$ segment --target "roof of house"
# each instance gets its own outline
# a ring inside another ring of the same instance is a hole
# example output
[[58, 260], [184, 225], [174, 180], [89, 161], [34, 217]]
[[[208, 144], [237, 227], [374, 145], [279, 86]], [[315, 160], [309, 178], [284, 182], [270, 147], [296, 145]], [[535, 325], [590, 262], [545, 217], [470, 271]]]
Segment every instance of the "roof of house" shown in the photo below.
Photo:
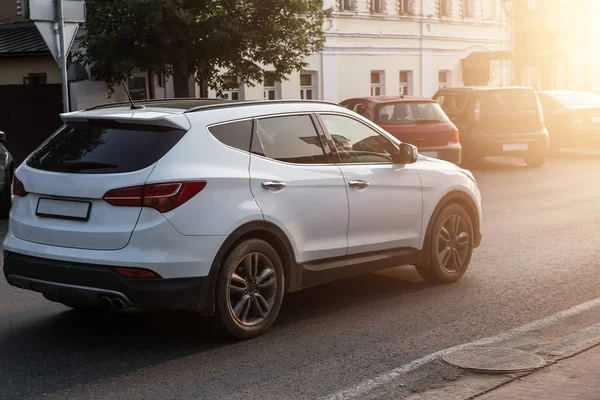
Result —
[[0, 25], [0, 57], [40, 56], [52, 56], [43, 38], [33, 22], [25, 21], [27, 22], [19, 22]]

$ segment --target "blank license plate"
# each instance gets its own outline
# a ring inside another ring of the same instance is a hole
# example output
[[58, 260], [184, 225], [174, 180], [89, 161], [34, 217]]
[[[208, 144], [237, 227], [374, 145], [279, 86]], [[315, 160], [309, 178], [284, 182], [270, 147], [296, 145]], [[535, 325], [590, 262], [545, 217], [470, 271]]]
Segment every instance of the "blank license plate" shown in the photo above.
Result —
[[438, 157], [438, 152], [434, 151], [425, 151], [423, 152], [419, 152], [419, 154], [420, 154], [427, 157], [436, 158]]
[[503, 145], [503, 151], [524, 151], [528, 150], [528, 144], [507, 144]]
[[73, 201], [43, 198], [39, 198], [38, 205], [36, 211], [36, 215], [43, 217], [48, 217], [83, 221], [87, 221], [89, 218], [91, 203], [83, 201]]

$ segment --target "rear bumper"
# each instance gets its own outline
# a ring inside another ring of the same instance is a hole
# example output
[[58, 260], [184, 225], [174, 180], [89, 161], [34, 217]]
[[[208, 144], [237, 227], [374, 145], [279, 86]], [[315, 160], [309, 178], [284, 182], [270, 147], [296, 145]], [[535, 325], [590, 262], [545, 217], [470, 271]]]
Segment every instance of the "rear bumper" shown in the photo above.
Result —
[[131, 279], [121, 277], [112, 266], [104, 266], [46, 259], [12, 253], [4, 262], [4, 274], [9, 284], [21, 288], [39, 292], [56, 301], [75, 301], [100, 305], [103, 296], [120, 298], [126, 305], [143, 309], [164, 310], [202, 310], [209, 307], [209, 279], [205, 277], [166, 279]]
[[[462, 144], [465, 152], [471, 154], [481, 157], [496, 156], [516, 156], [547, 155], [549, 147], [549, 139], [547, 131], [545, 130], [539, 132], [520, 134], [498, 134], [491, 135], [481, 134], [464, 140]], [[526, 149], [515, 149], [514, 145], [527, 146]], [[513, 148], [506, 148], [505, 145], [513, 146]]]

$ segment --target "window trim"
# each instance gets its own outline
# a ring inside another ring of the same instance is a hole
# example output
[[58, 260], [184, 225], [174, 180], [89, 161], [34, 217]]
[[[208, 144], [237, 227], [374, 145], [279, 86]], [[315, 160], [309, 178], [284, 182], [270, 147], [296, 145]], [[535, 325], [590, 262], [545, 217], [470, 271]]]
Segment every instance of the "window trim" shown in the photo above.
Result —
[[439, 18], [451, 19], [453, 15], [453, 7], [452, 0], [440, 0], [439, 7]]
[[[312, 70], [304, 70], [300, 72], [300, 97], [304, 100], [319, 100], [318, 91], [318, 71]], [[301, 76], [304, 74], [311, 76], [311, 85], [309, 86], [301, 84]], [[303, 94], [303, 91], [308, 91], [309, 89], [311, 92], [311, 99], [307, 99]]]
[[[385, 91], [386, 83], [385, 70], [371, 70], [369, 75], [370, 79], [370, 96], [384, 96], [386, 95]], [[372, 80], [372, 75], [374, 74], [378, 74], [379, 76], [379, 83], [373, 83]], [[380, 94], [378, 95], [374, 94], [374, 90], [372, 90], [377, 88], [381, 89], [380, 90]]]
[[327, 141], [333, 145], [332, 148], [338, 160], [335, 164], [342, 165], [399, 165], [393, 161], [387, 162], [376, 162], [352, 163], [342, 162], [341, 158], [333, 140], [333, 138], [327, 129], [325, 124], [320, 115], [334, 115], [349, 118], [373, 130], [378, 133], [391, 143], [394, 147], [398, 148], [398, 144], [394, 141], [399, 139], [397, 139], [375, 124], [368, 124], [349, 114], [331, 111], [316, 111], [314, 113], [322, 127], [323, 131], [327, 137]]
[[[306, 167], [315, 166], [332, 166], [336, 165], [335, 161], [331, 159], [335, 150], [335, 146], [331, 147], [330, 144], [325, 136], [319, 121], [314, 111], [305, 111], [303, 112], [289, 112], [263, 115], [252, 117], [253, 121], [253, 131], [250, 146], [251, 150], [254, 138], [256, 136], [260, 142], [260, 138], [258, 132], [258, 124], [259, 120], [281, 117], [294, 116], [300, 116], [307, 115], [310, 117], [322, 145], [325, 158], [329, 161], [326, 163], [316, 163], [312, 164], [294, 163], [283, 161], [268, 157], [268, 156], [255, 153], [251, 151], [249, 153], [251, 157], [259, 157], [269, 161], [286, 165]], [[264, 147], [261, 141], [260, 145], [264, 152]]]
[[[407, 88], [407, 94], [405, 95], [409, 96], [413, 95], [413, 70], [407, 70], [401, 69], [403, 70], [399, 70], [398, 74], [399, 82], [399, 89], [405, 87]], [[402, 73], [406, 73], [407, 75], [407, 81], [402, 83], [401, 78], [401, 77]], [[404, 94], [399, 90], [399, 94], [400, 96], [404, 96]]]
[[386, 12], [385, 5], [385, 1], [383, 0], [370, 0], [370, 12], [373, 14], [385, 14]]

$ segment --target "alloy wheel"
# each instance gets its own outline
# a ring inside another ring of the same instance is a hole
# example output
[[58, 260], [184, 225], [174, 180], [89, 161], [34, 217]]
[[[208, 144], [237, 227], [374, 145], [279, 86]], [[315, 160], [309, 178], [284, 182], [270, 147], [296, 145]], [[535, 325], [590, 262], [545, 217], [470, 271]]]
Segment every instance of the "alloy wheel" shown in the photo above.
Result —
[[469, 253], [470, 239], [468, 231], [468, 226], [465, 220], [460, 215], [454, 214], [448, 217], [443, 223], [438, 236], [438, 257], [440, 265], [447, 273], [455, 273], [460, 269], [467, 258]]
[[274, 267], [269, 258], [260, 253], [249, 253], [242, 258], [233, 270], [229, 280], [227, 297], [230, 311], [239, 324], [246, 326], [253, 326], [262, 322], [269, 314], [274, 305], [276, 297], [278, 286], [277, 276]]

